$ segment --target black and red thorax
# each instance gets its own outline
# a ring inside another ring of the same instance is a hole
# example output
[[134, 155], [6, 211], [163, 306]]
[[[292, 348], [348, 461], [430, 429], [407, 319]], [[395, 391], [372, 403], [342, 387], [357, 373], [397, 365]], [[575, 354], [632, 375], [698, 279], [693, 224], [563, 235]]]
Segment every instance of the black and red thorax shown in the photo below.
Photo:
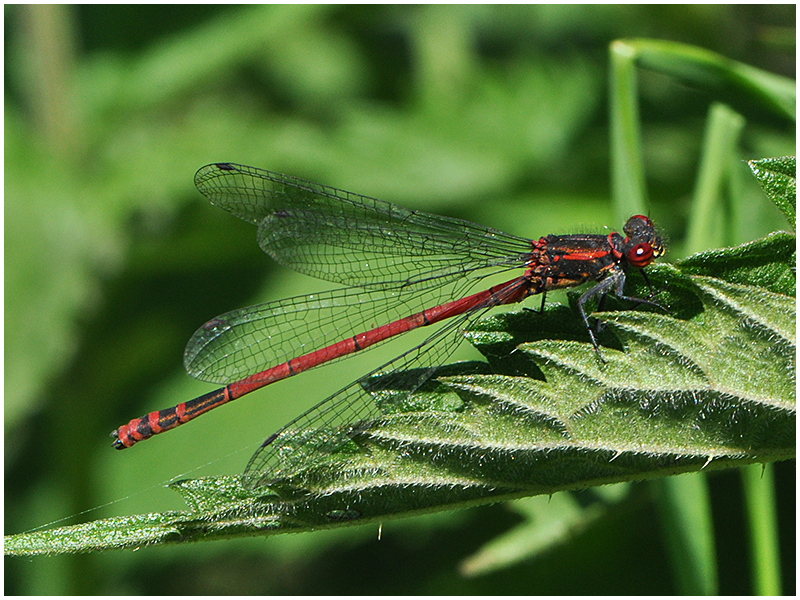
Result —
[[595, 234], [547, 235], [532, 243], [533, 247], [526, 274], [531, 281], [530, 294], [536, 294], [556, 289], [574, 287], [589, 281], [597, 281], [616, 271], [627, 271], [628, 267], [643, 268], [665, 252], [663, 244], [650, 219], [641, 215], [636, 215], [628, 219], [623, 229], [625, 237], [615, 231], [607, 235]]

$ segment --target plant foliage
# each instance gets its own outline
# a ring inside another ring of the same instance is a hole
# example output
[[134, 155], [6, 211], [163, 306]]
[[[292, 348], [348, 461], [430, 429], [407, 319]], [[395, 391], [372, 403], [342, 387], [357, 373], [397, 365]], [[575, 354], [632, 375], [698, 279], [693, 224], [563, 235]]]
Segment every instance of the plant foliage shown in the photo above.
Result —
[[106, 519], [87, 524], [7, 537], [6, 553], [19, 554], [74, 552], [247, 535], [298, 531], [370, 521], [584, 487], [785, 459], [795, 457], [795, 362], [794, 235], [779, 233], [743, 246], [698, 254], [675, 264], [652, 267], [650, 277], [667, 288], [662, 294], [673, 314], [644, 311], [617, 311], [597, 314], [619, 340], [621, 349], [603, 348], [606, 365], [600, 362], [589, 343], [575, 340], [567, 307], [549, 306], [542, 315], [529, 311], [506, 313], [481, 320], [467, 336], [493, 363], [516, 348], [511, 374], [477, 372], [473, 365], [461, 365], [462, 374], [445, 376], [418, 394], [412, 410], [388, 415], [378, 425], [367, 427], [345, 447], [320, 458], [271, 487], [254, 493], [244, 489], [236, 476], [179, 481], [169, 486], [183, 496], [191, 510]]

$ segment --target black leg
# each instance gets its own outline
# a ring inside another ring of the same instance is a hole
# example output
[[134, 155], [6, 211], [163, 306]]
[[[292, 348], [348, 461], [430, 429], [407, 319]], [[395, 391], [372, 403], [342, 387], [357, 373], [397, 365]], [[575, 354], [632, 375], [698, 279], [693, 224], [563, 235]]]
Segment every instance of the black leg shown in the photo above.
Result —
[[619, 290], [624, 286], [625, 274], [621, 269], [618, 269], [587, 291], [579, 298], [577, 305], [580, 313], [590, 337], [591, 342], [601, 361], [605, 364], [606, 362], [600, 353], [599, 346], [596, 340], [595, 335], [590, 325], [584, 308], [586, 303], [595, 296], [600, 295], [604, 297], [610, 289], [615, 287]]
[[668, 314], [672, 314], [669, 310], [658, 303], [647, 299], [635, 297], [627, 296], [620, 293], [615, 293], [615, 295], [618, 299], [632, 302], [636, 304], [644, 304], [652, 306], [661, 310]]
[[640, 273], [641, 273], [644, 279], [650, 290], [650, 294], [649, 298], [653, 298], [656, 294], [656, 293], [648, 277], [646, 272], [642, 269], [640, 269]]
[[[607, 293], [603, 293], [600, 297], [597, 308], [596, 312], [602, 312], [608, 295]], [[597, 335], [605, 328], [605, 323], [599, 319], [595, 319], [595, 325], [594, 330]]]

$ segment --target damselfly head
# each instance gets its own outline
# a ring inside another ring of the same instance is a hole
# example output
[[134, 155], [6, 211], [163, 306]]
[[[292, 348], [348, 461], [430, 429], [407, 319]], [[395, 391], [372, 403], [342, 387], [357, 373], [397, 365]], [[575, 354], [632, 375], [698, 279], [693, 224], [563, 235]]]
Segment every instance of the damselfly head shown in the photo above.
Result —
[[628, 261], [632, 266], [639, 268], [647, 266], [655, 259], [663, 255], [665, 251], [663, 243], [652, 222], [648, 217], [641, 215], [634, 215], [628, 219], [623, 229], [626, 235], [625, 244], [627, 248], [625, 254]]

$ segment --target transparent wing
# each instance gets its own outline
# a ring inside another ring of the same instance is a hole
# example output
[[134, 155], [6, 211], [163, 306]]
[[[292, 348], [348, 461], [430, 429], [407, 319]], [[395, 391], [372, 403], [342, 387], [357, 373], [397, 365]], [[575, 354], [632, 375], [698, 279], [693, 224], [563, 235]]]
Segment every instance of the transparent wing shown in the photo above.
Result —
[[[243, 477], [243, 484], [250, 489], [257, 489], [290, 477], [303, 469], [325, 460], [356, 436], [379, 424], [384, 416], [403, 406], [406, 399], [428, 380], [435, 376], [439, 367], [444, 364], [463, 339], [460, 334], [467, 324], [478, 318], [488, 310], [516, 294], [520, 286], [527, 286], [527, 281], [521, 277], [489, 299], [460, 316], [452, 319], [423, 342], [405, 353], [361, 378], [329, 397], [298, 417], [267, 439], [249, 461]], [[390, 395], [381, 390], [392, 390]]]
[[220, 163], [201, 168], [194, 177], [197, 189], [214, 204], [249, 222], [259, 225], [258, 240], [263, 250], [278, 262], [298, 271], [324, 280], [365, 287], [423, 287], [437, 285], [475, 270], [494, 265], [520, 264], [531, 250], [530, 241], [465, 221], [406, 209], [386, 202], [288, 176], [239, 165]]
[[462, 279], [437, 288], [432, 288], [421, 292], [348, 288], [285, 299], [231, 311], [212, 319], [197, 330], [188, 343], [184, 355], [184, 366], [190, 375], [201, 380], [222, 384], [234, 382], [307, 353], [315, 351], [373, 328], [406, 317], [464, 294], [468, 288], [476, 284], [474, 280]]
[[483, 273], [476, 271], [463, 278], [451, 280], [439, 286], [420, 290], [410, 288], [390, 289], [346, 288], [290, 298], [234, 310], [212, 319], [197, 330], [189, 341], [184, 353], [184, 366], [190, 375], [201, 380], [221, 384], [231, 383], [292, 359], [386, 324], [465, 296], [484, 277], [498, 273], [501, 269], [488, 269]]

